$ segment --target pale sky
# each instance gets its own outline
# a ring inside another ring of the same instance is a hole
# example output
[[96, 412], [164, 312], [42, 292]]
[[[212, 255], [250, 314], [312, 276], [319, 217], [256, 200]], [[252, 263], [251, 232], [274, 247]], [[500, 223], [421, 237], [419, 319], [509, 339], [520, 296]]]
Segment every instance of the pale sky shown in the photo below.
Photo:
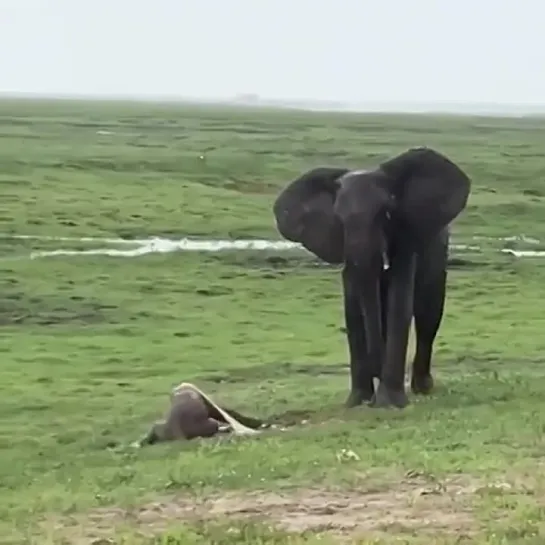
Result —
[[359, 102], [443, 102], [545, 103], [545, 3], [535, 0], [113, 0], [0, 0], [0, 92], [18, 92], [148, 96], [157, 95], [206, 98], [228, 98], [240, 93], [253, 93], [272, 98], [307, 98]]

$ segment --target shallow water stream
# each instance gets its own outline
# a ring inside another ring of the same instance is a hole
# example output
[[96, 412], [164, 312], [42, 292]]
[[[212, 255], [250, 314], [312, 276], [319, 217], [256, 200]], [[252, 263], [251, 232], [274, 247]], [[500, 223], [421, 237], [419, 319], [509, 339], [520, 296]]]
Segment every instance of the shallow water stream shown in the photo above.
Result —
[[[298, 249], [305, 251], [300, 245], [289, 241], [258, 239], [228, 239], [182, 238], [178, 239], [161, 237], [153, 237], [130, 240], [119, 238], [81, 237], [60, 237], [36, 235], [26, 235], [0, 234], [0, 238], [18, 240], [33, 240], [52, 243], [56, 241], [64, 243], [73, 242], [75, 246], [84, 243], [103, 244], [103, 247], [95, 247], [87, 249], [73, 249], [61, 248], [49, 250], [38, 250], [32, 251], [26, 256], [19, 256], [32, 259], [59, 256], [71, 256], [100, 255], [116, 257], [137, 257], [149, 254], [158, 253], [191, 252], [215, 252], [227, 250], [233, 251], [262, 251], [266, 250], [279, 251]], [[467, 253], [481, 252], [480, 242], [491, 241], [502, 242], [506, 245], [513, 244], [520, 246], [531, 246], [540, 244], [540, 240], [522, 235], [492, 239], [485, 237], [472, 237], [473, 244], [451, 244], [451, 250]], [[545, 257], [545, 250], [504, 248], [497, 248], [497, 251], [519, 257]]]

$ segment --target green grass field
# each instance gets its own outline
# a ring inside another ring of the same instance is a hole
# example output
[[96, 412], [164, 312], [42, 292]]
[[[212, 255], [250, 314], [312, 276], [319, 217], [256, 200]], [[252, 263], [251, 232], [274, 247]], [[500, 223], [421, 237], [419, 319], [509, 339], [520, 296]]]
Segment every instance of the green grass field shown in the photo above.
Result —
[[[349, 543], [372, 544], [543, 544], [545, 537], [545, 322], [543, 311], [545, 272], [540, 259], [516, 259], [497, 250], [503, 246], [540, 248], [540, 244], [498, 240], [518, 234], [545, 241], [545, 120], [339, 114], [178, 107], [153, 104], [1, 101], [0, 110], [0, 543], [288, 545]], [[278, 239], [270, 209], [277, 190], [303, 170], [323, 163], [363, 168], [414, 145], [434, 146], [460, 164], [475, 181], [469, 207], [454, 225], [454, 243], [479, 245], [465, 266], [450, 270], [447, 309], [436, 347], [437, 390], [431, 397], [414, 399], [406, 411], [342, 410], [349, 379], [338, 269], [317, 266], [307, 253], [243, 251], [154, 254], [132, 258], [85, 255], [28, 258], [33, 250], [98, 248], [107, 243], [13, 238], [9, 235], [142, 238], [148, 236], [262, 237]], [[220, 402], [292, 427], [250, 439], [202, 440], [136, 450], [129, 447], [166, 408], [170, 388], [182, 380], [194, 382]]]

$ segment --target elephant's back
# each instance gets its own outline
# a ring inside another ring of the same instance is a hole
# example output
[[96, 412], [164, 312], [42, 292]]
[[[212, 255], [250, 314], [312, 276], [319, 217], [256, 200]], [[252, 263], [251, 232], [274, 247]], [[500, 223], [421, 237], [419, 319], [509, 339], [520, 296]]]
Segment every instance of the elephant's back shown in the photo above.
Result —
[[199, 394], [189, 388], [181, 388], [175, 392], [167, 421], [167, 425], [174, 429], [178, 429], [187, 440], [195, 437], [210, 435], [210, 429], [215, 426], [217, 432], [218, 423], [210, 418], [207, 406]]

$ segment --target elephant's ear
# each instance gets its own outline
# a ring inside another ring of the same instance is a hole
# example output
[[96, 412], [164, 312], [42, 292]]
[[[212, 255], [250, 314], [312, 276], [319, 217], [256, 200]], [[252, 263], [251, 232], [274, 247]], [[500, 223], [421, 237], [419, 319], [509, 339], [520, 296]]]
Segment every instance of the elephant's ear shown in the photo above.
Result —
[[342, 226], [334, 214], [333, 207], [338, 186], [337, 180], [349, 170], [330, 167], [319, 167], [309, 171], [285, 187], [274, 202], [273, 211], [279, 233], [288, 240], [302, 244], [307, 249], [321, 259], [329, 263], [343, 263], [343, 233]]
[[419, 241], [424, 242], [435, 235], [450, 223], [463, 211], [466, 206], [470, 191], [471, 182], [468, 176], [455, 164], [446, 157], [433, 149], [423, 147], [410, 149], [394, 158], [381, 164], [381, 170], [386, 173], [391, 182], [391, 189], [396, 201], [397, 214], [405, 225]]

